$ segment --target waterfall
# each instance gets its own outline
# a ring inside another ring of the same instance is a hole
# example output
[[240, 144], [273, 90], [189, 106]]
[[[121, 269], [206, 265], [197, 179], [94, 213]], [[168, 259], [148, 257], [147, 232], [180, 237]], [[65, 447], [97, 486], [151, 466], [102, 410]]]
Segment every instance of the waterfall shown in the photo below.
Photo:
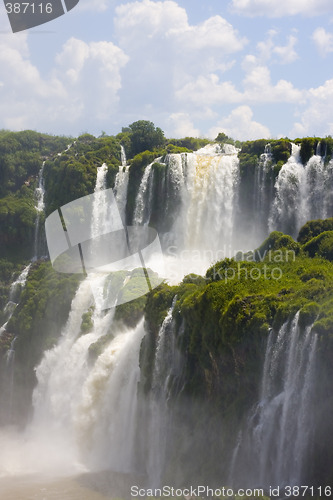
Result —
[[15, 355], [15, 343], [18, 337], [14, 337], [12, 341], [9, 349], [6, 354], [6, 377], [8, 397], [6, 416], [8, 422], [11, 422], [12, 416], [13, 389], [14, 383], [14, 377]]
[[153, 369], [151, 395], [149, 403], [149, 415], [150, 423], [149, 427], [148, 462], [148, 476], [150, 484], [157, 487], [160, 483], [164, 464], [166, 451], [168, 415], [167, 402], [167, 386], [168, 378], [164, 372], [167, 365], [167, 360], [172, 363], [173, 361], [170, 357], [168, 345], [170, 341], [170, 333], [172, 336], [172, 317], [173, 307], [171, 307], [168, 312], [161, 326], [159, 331], [155, 353], [154, 370]]
[[5, 324], [1, 326], [0, 331], [0, 338], [2, 334], [6, 329], [6, 326], [13, 314], [15, 309], [18, 304], [19, 297], [22, 290], [25, 286], [29, 271], [31, 267], [31, 263], [29, 263], [23, 270], [15, 281], [14, 280], [10, 287], [8, 301], [4, 308], [4, 312], [6, 320]]
[[152, 203], [153, 187], [154, 173], [152, 167], [154, 163], [160, 160], [160, 157], [153, 162], [148, 165], [145, 169], [139, 188], [136, 198], [133, 220], [134, 225], [148, 224], [149, 222], [152, 210]]
[[44, 199], [45, 192], [44, 181], [44, 177], [43, 177], [45, 161], [44, 161], [38, 175], [38, 186], [35, 190], [35, 194], [36, 202], [35, 208], [37, 213], [35, 224], [34, 241], [34, 249], [33, 260], [37, 260], [39, 256], [40, 223], [41, 215], [44, 211], [45, 206]]
[[282, 326], [277, 334], [273, 331], [269, 334], [265, 356], [259, 401], [248, 417], [241, 441], [236, 443], [234, 460], [230, 480], [237, 484], [259, 485], [264, 486], [301, 485], [307, 464], [315, 422], [312, 417], [315, 388], [317, 335], [311, 331], [311, 326], [302, 329], [299, 323], [299, 312], [293, 319]]
[[276, 167], [270, 144], [267, 144], [252, 172], [252, 166], [247, 167], [248, 171], [239, 171], [238, 149], [231, 145], [224, 145], [222, 149], [213, 143], [193, 153], [167, 154], [163, 159], [159, 158], [145, 167], [137, 193], [133, 215], [133, 223], [137, 225], [152, 225], [159, 232], [171, 282], [175, 282], [190, 272], [202, 273], [217, 260], [234, 256], [237, 251], [249, 250], [261, 244], [269, 232], [276, 230], [289, 234], [296, 238], [300, 228], [308, 220], [333, 216], [333, 196], [331, 188], [333, 180], [333, 160], [327, 163], [320, 154], [322, 149], [318, 142], [315, 154], [303, 166], [300, 155], [301, 145], [291, 144], [291, 156], [276, 176]]
[[82, 398], [76, 420], [76, 426], [79, 433], [80, 446], [91, 468], [100, 470], [106, 467], [115, 471], [131, 472], [137, 469], [136, 450], [138, 432], [137, 423], [138, 402], [137, 387], [140, 375], [139, 360], [140, 345], [145, 332], [142, 320], [136, 328], [118, 332], [97, 360], [85, 381], [82, 390]]
[[12, 339], [11, 342], [10, 347], [5, 354], [3, 362], [0, 371], [0, 421], [6, 424], [11, 422], [12, 412], [12, 405], [14, 385], [15, 352], [15, 344], [17, 337], [13, 338], [12, 334], [7, 332], [7, 325], [13, 314], [18, 304], [21, 292], [25, 286], [29, 271], [31, 267], [31, 263], [29, 263], [23, 270], [15, 281], [13, 281], [10, 287], [8, 301], [4, 308], [4, 313], [5, 323], [0, 328], [0, 339], [5, 336], [5, 340]]
[[92, 208], [91, 234], [91, 238], [96, 238], [105, 232], [107, 232], [107, 228], [109, 227], [108, 210], [107, 198], [105, 193], [106, 185], [106, 177], [108, 170], [107, 164], [103, 163], [101, 167], [97, 167], [97, 172], [96, 183], [94, 191], [95, 194], [94, 201]]
[[[230, 145], [222, 152], [217, 145], [209, 145], [194, 153], [168, 154], [163, 161], [159, 158], [145, 168], [136, 199], [134, 214], [134, 224], [149, 224], [152, 217], [152, 207], [156, 207], [158, 214], [154, 214], [154, 221], [156, 228], [163, 227], [162, 242], [166, 259], [170, 261], [169, 275], [179, 278], [190, 272], [203, 272], [213, 262], [226, 256], [232, 256], [234, 249], [234, 224], [237, 202], [237, 192], [239, 180], [239, 169], [238, 150]], [[165, 171], [163, 179], [164, 193], [157, 193], [155, 188], [153, 165], [157, 161]], [[169, 221], [170, 228], [165, 229], [165, 219]]]
[[115, 197], [119, 210], [120, 215], [125, 226], [126, 223], [126, 212], [127, 192], [129, 177], [129, 166], [127, 163], [125, 151], [124, 147], [121, 144], [121, 165], [119, 166], [119, 170], [117, 174], [116, 174], [114, 190]]
[[127, 163], [125, 148], [124, 148], [123, 145], [120, 146], [121, 150], [121, 165], [122, 167], [126, 167]]
[[271, 203], [273, 199], [274, 195], [273, 168], [274, 166], [273, 156], [271, 152], [271, 144], [266, 144], [264, 153], [260, 157], [255, 170], [254, 189], [253, 193], [254, 219], [254, 224], [253, 224], [255, 235], [255, 241], [261, 241], [266, 237], [268, 229], [267, 224], [267, 215], [269, 212]]
[[275, 183], [275, 197], [271, 209], [268, 226], [270, 231], [277, 230], [284, 232], [296, 237], [299, 230], [308, 220], [319, 218], [326, 218], [332, 216], [333, 204], [331, 189], [333, 178], [333, 164], [331, 160], [326, 166], [323, 157], [318, 154], [321, 149], [317, 147], [316, 154], [311, 157], [305, 166], [301, 163], [300, 156], [300, 146], [292, 144], [292, 153], [287, 163], [282, 166]]
[[[33, 394], [34, 413], [28, 436], [54, 453], [55, 459], [54, 467], [58, 472], [66, 469], [75, 470], [88, 466], [98, 470], [111, 468], [119, 471], [126, 472], [135, 469], [134, 456], [136, 429], [137, 385], [139, 378], [139, 353], [141, 340], [145, 332], [142, 321], [135, 329], [126, 329], [114, 321], [114, 307], [117, 303], [117, 296], [113, 297], [113, 303], [108, 303], [108, 310], [104, 307], [106, 295], [110, 299], [109, 289], [110, 283], [107, 273], [95, 274], [91, 273], [82, 281], [71, 304], [71, 311], [58, 343], [54, 348], [45, 352], [42, 360], [36, 369], [37, 385]], [[95, 190], [91, 215], [90, 237], [97, 237], [110, 226], [113, 217], [105, 197], [107, 167], [104, 163], [97, 171]], [[61, 464], [58, 463], [58, 449], [60, 445], [64, 448], [64, 458]], [[82, 331], [82, 320], [88, 317], [88, 328]], [[117, 187], [121, 190], [122, 186], [120, 180]], [[122, 281], [128, 280], [126, 272]], [[49, 466], [53, 465], [50, 459]]]
[[[81, 283], [73, 300], [69, 317], [59, 342], [52, 350], [46, 352], [36, 371], [38, 383], [33, 395], [34, 411], [34, 422], [41, 426], [43, 422], [52, 423], [57, 427], [62, 424], [69, 426], [72, 421], [82, 385], [89, 371], [88, 354], [89, 347], [102, 335], [107, 331], [112, 320], [113, 308], [105, 315], [103, 308], [105, 291], [104, 286], [107, 275], [91, 274]], [[94, 202], [92, 208], [90, 233], [92, 238], [99, 236], [108, 224], [109, 212], [104, 193], [106, 182], [107, 167], [104, 163], [97, 171]], [[91, 332], [81, 335], [82, 315], [89, 311], [93, 327]], [[63, 391], [65, 385], [67, 390]]]
[[208, 251], [212, 252], [212, 260], [217, 256], [227, 252], [227, 248], [232, 245], [234, 216], [234, 209], [237, 202], [236, 197], [238, 181], [238, 163], [237, 151], [234, 147], [229, 153], [213, 154], [210, 148], [186, 155], [184, 178], [181, 191], [182, 204], [179, 216], [174, 228], [177, 236], [178, 249], [203, 252]]
[[324, 158], [317, 154], [310, 158], [305, 168], [306, 182], [301, 194], [304, 196], [306, 207], [301, 224], [305, 223], [308, 219], [326, 218], [332, 215], [332, 199], [331, 188], [333, 179], [332, 170], [333, 165], [330, 163], [325, 167]]
[[155, 351], [150, 394], [147, 403], [147, 419], [148, 423], [147, 430], [147, 447], [148, 451], [147, 464], [147, 472], [149, 485], [152, 487], [160, 487], [162, 483], [162, 476], [172, 438], [173, 429], [172, 428], [173, 417], [172, 410], [169, 406], [169, 401], [173, 395], [181, 393], [182, 389], [181, 385], [184, 363], [184, 358], [177, 346], [177, 342], [175, 326], [173, 318], [173, 313], [177, 297], [175, 296], [172, 304], [159, 330]]
[[304, 211], [307, 207], [304, 198], [302, 198], [302, 187], [304, 186], [306, 178], [306, 173], [300, 158], [300, 146], [292, 144], [292, 153], [286, 164], [283, 165], [275, 183], [275, 198], [272, 205], [269, 220], [269, 231], [278, 230], [295, 236], [301, 225], [301, 220], [304, 216]]

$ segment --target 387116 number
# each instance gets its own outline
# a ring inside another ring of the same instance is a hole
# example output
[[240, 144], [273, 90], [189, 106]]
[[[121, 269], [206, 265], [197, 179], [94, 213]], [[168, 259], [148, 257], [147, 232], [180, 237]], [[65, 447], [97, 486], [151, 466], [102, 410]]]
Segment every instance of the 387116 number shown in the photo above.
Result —
[[48, 3], [22, 2], [23, 3], [15, 2], [8, 2], [4, 5], [8, 14], [32, 14], [36, 13], [41, 14], [52, 14], [52, 3]]
[[317, 487], [309, 486], [284, 486], [284, 495], [287, 497], [330, 497], [332, 494], [332, 490], [330, 486], [321, 487], [321, 486]]

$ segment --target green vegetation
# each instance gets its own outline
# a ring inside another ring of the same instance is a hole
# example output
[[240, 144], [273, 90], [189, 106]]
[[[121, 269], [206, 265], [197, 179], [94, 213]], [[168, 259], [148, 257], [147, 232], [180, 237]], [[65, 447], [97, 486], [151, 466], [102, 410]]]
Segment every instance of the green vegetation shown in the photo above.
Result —
[[25, 186], [14, 194], [10, 193], [0, 200], [0, 255], [13, 259], [20, 260], [31, 258], [32, 254], [32, 247], [34, 235], [34, 229], [36, 217], [35, 202], [33, 191]]
[[113, 187], [115, 178], [121, 164], [120, 151], [120, 144], [118, 140], [113, 137], [105, 136], [96, 138], [88, 134], [84, 134], [75, 141], [72, 141], [72, 146], [65, 152], [58, 156], [58, 155], [45, 163], [44, 172], [46, 195], [46, 213], [47, 215], [57, 209], [58, 207], [76, 199], [92, 193], [94, 190], [96, 179], [96, 169], [104, 163], [108, 165], [107, 183], [109, 187]]
[[81, 333], [86, 334], [84, 333], [88, 333], [92, 330], [93, 326], [92, 316], [94, 311], [94, 306], [91, 306], [87, 312], [82, 315], [81, 329]]
[[163, 131], [159, 127], [155, 127], [155, 126], [152, 122], [144, 120], [140, 120], [133, 123], [126, 128], [123, 127], [122, 134], [128, 134], [130, 146], [130, 156], [132, 157], [144, 151], [148, 150], [152, 151], [165, 145], [165, 139]]
[[311, 220], [306, 223], [300, 230], [297, 239], [298, 242], [303, 245], [308, 242], [313, 238], [321, 233], [325, 231], [333, 231], [333, 218], [329, 218], [327, 219], [323, 219]]
[[42, 166], [42, 161], [64, 149], [70, 139], [63, 137], [55, 137], [27, 130], [23, 132], [11, 132], [3, 130], [0, 133], [0, 257], [8, 258], [19, 262], [32, 257], [34, 226], [36, 217], [34, 192], [37, 182], [38, 174]]
[[56, 137], [43, 134], [28, 130], [21, 132], [13, 132], [2, 130], [0, 133], [0, 198], [10, 193], [14, 193], [21, 188], [23, 184], [29, 185], [33, 184], [34, 180], [40, 169], [43, 160], [65, 149], [71, 139], [64, 137]]
[[166, 142], [177, 147], [184, 148], [187, 150], [192, 152], [202, 148], [212, 142], [207, 139], [203, 139], [190, 137], [186, 137], [182, 139], [170, 139]]

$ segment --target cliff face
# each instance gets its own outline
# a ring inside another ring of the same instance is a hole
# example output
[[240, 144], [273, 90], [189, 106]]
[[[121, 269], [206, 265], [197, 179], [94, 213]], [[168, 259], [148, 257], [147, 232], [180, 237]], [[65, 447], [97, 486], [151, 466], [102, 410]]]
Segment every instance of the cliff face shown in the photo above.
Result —
[[[289, 370], [298, 371], [298, 365], [305, 356], [309, 356], [299, 376], [306, 385], [306, 368], [310, 363], [309, 347], [302, 346], [304, 335], [309, 334], [309, 345], [316, 339], [316, 369], [308, 375], [314, 388], [307, 410], [312, 416], [313, 433], [302, 471], [306, 480], [319, 485], [331, 480], [332, 451], [322, 435], [332, 436], [332, 426], [327, 415], [327, 408], [332, 405], [331, 368], [329, 361], [333, 352], [333, 339], [330, 325], [333, 318], [329, 300], [333, 285], [333, 263], [319, 257], [309, 258], [303, 247], [282, 234], [273, 233], [261, 246], [272, 250], [260, 261], [251, 261], [261, 250], [247, 255], [248, 260], [226, 260], [217, 263], [208, 270], [204, 278], [194, 275], [186, 277], [179, 287], [161, 286], [148, 296], [146, 308], [147, 336], [144, 340], [141, 356], [142, 390], [147, 394], [154, 389], [154, 371], [157, 362], [161, 363], [165, 379], [160, 384], [164, 389], [175, 433], [170, 440], [169, 478], [173, 477], [178, 466], [187, 478], [191, 478], [203, 471], [202, 479], [212, 472], [212, 481], [218, 477], [227, 483], [240, 432], [248, 432], [249, 420], [254, 418], [256, 406], [265, 404], [262, 392], [264, 369], [270, 335], [280, 336], [283, 328], [287, 329], [286, 340], [292, 336], [291, 322], [297, 312], [299, 336], [296, 342], [301, 353]], [[182, 371], [173, 371], [168, 350], [164, 353], [165, 360], [157, 359], [159, 340], [165, 319], [173, 300], [171, 333], [182, 358]], [[258, 470], [253, 469], [252, 482], [243, 470], [251, 470], [251, 461], [259, 460], [260, 450], [254, 449], [250, 452], [248, 443], [242, 447], [245, 458], [241, 456], [243, 471], [239, 471], [241, 484], [247, 479], [250, 485], [259, 480]], [[290, 389], [290, 398], [297, 398], [289, 387], [279, 390], [285, 376], [283, 368], [295, 346], [289, 345], [273, 384], [280, 399]], [[278, 413], [271, 416], [277, 438], [270, 443], [272, 455], [279, 437], [279, 418]], [[301, 408], [295, 408], [289, 425], [301, 425]], [[287, 412], [289, 402], [283, 402], [281, 412]], [[172, 467], [172, 460], [176, 457], [177, 466]], [[308, 390], [299, 388], [299, 392]]]

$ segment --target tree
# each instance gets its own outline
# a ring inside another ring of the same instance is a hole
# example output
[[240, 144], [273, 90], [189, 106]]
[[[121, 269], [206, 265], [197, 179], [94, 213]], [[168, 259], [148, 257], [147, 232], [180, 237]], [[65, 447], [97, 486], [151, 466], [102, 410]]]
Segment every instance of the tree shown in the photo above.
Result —
[[220, 132], [216, 138], [215, 139], [216, 142], [220, 142], [223, 143], [227, 142], [230, 138], [223, 132]]
[[165, 143], [165, 139], [163, 131], [159, 127], [155, 127], [154, 123], [144, 120], [140, 120], [131, 124], [126, 131], [129, 129], [130, 133], [131, 145], [131, 153], [133, 157], [137, 154], [146, 150], [150, 150], [151, 151], [159, 147], [163, 147]]

